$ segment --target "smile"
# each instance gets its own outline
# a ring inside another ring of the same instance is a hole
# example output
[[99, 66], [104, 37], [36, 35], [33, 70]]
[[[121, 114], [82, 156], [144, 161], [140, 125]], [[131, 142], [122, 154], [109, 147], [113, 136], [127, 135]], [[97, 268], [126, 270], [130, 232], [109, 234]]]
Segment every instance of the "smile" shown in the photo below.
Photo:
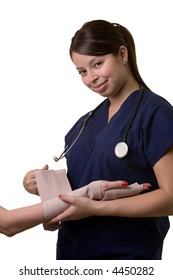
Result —
[[104, 91], [105, 91], [105, 90], [107, 87], [107, 81], [104, 82], [96, 86], [92, 87], [92, 89], [96, 92], [100, 93]]

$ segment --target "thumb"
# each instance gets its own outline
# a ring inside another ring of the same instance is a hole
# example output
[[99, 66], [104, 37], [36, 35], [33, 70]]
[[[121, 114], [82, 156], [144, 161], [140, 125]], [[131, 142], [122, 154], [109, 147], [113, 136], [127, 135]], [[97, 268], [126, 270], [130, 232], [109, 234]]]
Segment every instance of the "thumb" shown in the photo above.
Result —
[[47, 164], [42, 168], [39, 170], [48, 170], [49, 168], [48, 164]]
[[102, 181], [101, 184], [101, 189], [102, 191], [106, 191], [111, 189], [115, 189], [124, 188], [128, 186], [128, 182], [124, 181], [120, 181], [120, 180], [118, 181]]

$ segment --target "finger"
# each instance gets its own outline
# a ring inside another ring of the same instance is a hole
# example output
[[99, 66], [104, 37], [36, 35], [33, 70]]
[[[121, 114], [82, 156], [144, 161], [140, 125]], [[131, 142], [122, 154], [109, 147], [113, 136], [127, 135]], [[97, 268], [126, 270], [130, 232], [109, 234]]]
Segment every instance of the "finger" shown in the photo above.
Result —
[[63, 212], [57, 216], [57, 218], [60, 224], [62, 222], [60, 221], [65, 221], [70, 219], [71, 214], [71, 210], [70, 207], [68, 208]]
[[39, 195], [39, 193], [37, 187], [35, 188], [33, 188], [31, 192], [30, 190], [30, 193], [35, 195]]
[[47, 220], [47, 224], [52, 225], [56, 224], [60, 222], [60, 219], [58, 218], [59, 216], [59, 215], [55, 217], [48, 221]]
[[73, 196], [65, 194], [60, 194], [58, 195], [59, 199], [61, 199], [63, 201], [68, 203], [71, 204], [74, 202], [75, 198], [75, 196]]
[[48, 164], [45, 164], [45, 166], [39, 170], [48, 170], [49, 168]]
[[128, 186], [128, 182], [124, 181], [102, 181], [101, 183], [101, 187], [102, 191], [105, 191], [110, 189], [123, 188]]
[[46, 164], [41, 168], [40, 169], [38, 168], [28, 171], [26, 175], [30, 173], [33, 173], [33, 175], [35, 171], [44, 170], [48, 170], [49, 168], [48, 164]]
[[144, 192], [146, 190], [148, 190], [153, 186], [149, 183], [145, 183], [144, 182], [143, 187]]
[[61, 223], [58, 222], [53, 224], [47, 223], [43, 223], [43, 226], [44, 230], [50, 231], [54, 231], [61, 228]]

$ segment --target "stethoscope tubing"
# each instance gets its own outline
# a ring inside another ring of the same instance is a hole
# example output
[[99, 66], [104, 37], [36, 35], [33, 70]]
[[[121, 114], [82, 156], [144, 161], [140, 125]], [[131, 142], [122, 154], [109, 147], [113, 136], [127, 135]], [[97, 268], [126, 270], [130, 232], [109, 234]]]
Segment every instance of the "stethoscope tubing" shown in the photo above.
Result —
[[143, 94], [143, 89], [141, 85], [140, 90], [140, 95], [138, 100], [133, 114], [131, 118], [124, 134], [123, 141], [124, 142], [126, 142], [129, 131], [129, 130], [131, 127], [134, 120], [136, 116], [140, 105], [142, 100]]
[[[116, 144], [115, 149], [115, 154], [118, 158], [122, 158], [126, 156], [128, 152], [128, 146], [126, 142], [128, 135], [129, 131], [136, 116], [140, 105], [142, 100], [143, 94], [143, 89], [141, 85], [140, 88], [140, 93], [139, 98], [135, 107], [135, 109], [129, 122], [124, 134], [123, 140]], [[79, 132], [74, 140], [70, 146], [66, 146], [62, 153], [61, 153], [59, 157], [55, 156], [53, 158], [55, 162], [57, 162], [61, 159], [65, 157], [65, 156], [71, 149], [77, 141], [81, 134], [88, 124], [88, 123], [96, 111], [104, 104], [106, 100], [105, 100], [99, 104], [94, 110], [90, 111], [86, 118], [84, 120], [82, 124], [82, 126]]]

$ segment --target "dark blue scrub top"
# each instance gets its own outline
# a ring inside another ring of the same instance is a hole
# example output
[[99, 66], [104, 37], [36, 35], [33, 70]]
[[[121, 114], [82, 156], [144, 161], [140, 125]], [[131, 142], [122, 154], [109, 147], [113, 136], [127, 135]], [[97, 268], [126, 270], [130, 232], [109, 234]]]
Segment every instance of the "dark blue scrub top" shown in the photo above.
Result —
[[[115, 146], [118, 142], [122, 141], [124, 134], [139, 97], [140, 91], [133, 92], [125, 101], [117, 113], [116, 113], [107, 124], [109, 103], [109, 99], [97, 110], [85, 129], [73, 147], [67, 155], [68, 178], [73, 189], [79, 188], [95, 180], [126, 180], [130, 184], [136, 182], [140, 183], [149, 182], [153, 185], [152, 190], [158, 188], [158, 184], [153, 169], [154, 164], [159, 160], [173, 143], [173, 108], [165, 99], [144, 88], [142, 101], [137, 114], [129, 131], [127, 138], [127, 142], [129, 149], [128, 155], [124, 158], [120, 159], [116, 157], [114, 152]], [[163, 240], [169, 228], [169, 221], [167, 217], [155, 218], [138, 218], [104, 217], [90, 217], [77, 221], [72, 221], [64, 222], [61, 231], [59, 229], [57, 247], [57, 259], [115, 259], [119, 260], [132, 259], [161, 259], [161, 253]], [[87, 115], [85, 115], [74, 125], [65, 138], [65, 144], [70, 146], [80, 129], [83, 121]]]

